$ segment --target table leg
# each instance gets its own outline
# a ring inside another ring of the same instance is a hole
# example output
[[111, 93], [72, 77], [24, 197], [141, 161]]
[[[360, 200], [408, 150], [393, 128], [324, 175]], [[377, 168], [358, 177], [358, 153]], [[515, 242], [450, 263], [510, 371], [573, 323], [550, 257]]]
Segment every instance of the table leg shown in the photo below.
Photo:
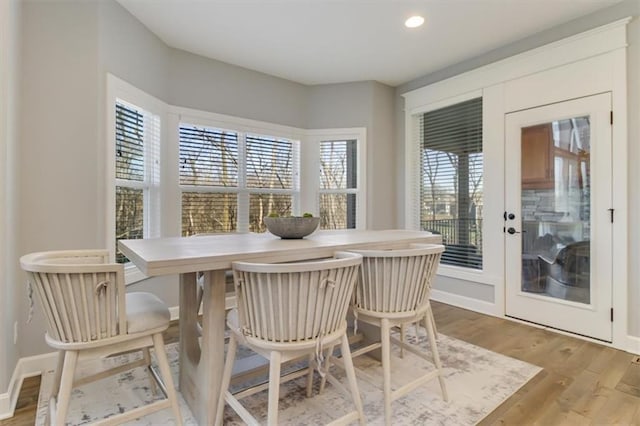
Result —
[[196, 296], [197, 286], [195, 273], [182, 274], [180, 289], [180, 376], [179, 380], [181, 393], [189, 406], [198, 423], [202, 425], [212, 425], [215, 419], [224, 362], [225, 297], [225, 270], [209, 271], [204, 274], [204, 283], [202, 333], [200, 343], [198, 337]]

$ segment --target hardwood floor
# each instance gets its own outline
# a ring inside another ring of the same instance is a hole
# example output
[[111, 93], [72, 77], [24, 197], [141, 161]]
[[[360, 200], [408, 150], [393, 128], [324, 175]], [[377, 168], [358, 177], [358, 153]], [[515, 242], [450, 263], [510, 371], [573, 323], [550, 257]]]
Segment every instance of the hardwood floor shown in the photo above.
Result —
[[[603, 346], [503, 319], [488, 316], [443, 304], [433, 303], [438, 331], [455, 338], [543, 367], [541, 372], [482, 421], [479, 425], [526, 425], [530, 424], [547, 425], [640, 425], [640, 357]], [[15, 417], [0, 422], [0, 426], [26, 426], [34, 423], [40, 377], [25, 380], [18, 401]], [[170, 327], [165, 336], [167, 343], [178, 340], [177, 322]]]

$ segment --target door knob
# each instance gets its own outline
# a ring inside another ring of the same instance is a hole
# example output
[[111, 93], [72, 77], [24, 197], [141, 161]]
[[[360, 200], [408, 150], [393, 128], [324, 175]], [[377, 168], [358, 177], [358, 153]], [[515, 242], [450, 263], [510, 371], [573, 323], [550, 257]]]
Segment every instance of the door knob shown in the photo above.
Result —
[[515, 214], [511, 213], [508, 214], [508, 219], [513, 220], [515, 219]]
[[510, 226], [507, 230], [508, 233], [512, 235], [516, 233], [521, 233], [517, 231], [516, 232], [515, 228], [511, 227]]

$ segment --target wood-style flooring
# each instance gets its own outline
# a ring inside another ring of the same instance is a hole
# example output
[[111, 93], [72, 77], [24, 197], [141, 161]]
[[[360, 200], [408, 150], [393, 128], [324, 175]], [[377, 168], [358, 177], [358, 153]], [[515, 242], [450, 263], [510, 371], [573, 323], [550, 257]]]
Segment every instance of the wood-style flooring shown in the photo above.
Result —
[[[507, 320], [484, 315], [439, 303], [433, 303], [438, 331], [449, 336], [543, 367], [541, 372], [482, 421], [480, 425], [636, 425], [640, 425], [640, 357], [604, 346]], [[20, 393], [14, 417], [0, 422], [0, 426], [25, 426], [34, 424], [40, 377], [26, 379]], [[165, 338], [168, 343], [178, 340], [177, 322], [167, 332]]]

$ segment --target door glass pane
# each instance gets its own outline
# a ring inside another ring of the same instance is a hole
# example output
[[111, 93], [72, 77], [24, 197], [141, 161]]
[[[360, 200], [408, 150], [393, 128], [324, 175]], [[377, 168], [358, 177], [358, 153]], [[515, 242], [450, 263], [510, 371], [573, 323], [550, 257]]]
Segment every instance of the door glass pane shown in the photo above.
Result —
[[521, 129], [521, 166], [522, 249], [522, 291], [586, 304], [590, 303], [590, 141], [590, 121], [588, 115], [546, 123]]

